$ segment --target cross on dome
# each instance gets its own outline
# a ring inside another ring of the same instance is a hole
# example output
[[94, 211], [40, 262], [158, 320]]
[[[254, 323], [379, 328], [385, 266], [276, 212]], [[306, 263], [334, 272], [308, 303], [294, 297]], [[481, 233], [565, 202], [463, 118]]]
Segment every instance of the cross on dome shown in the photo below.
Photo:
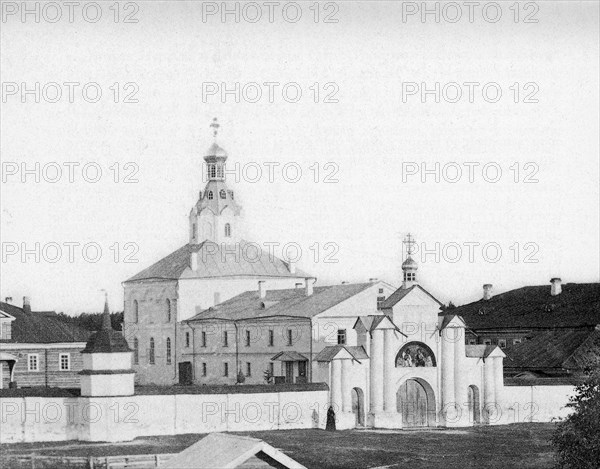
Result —
[[219, 127], [220, 129], [220, 123], [219, 125], [217, 117], [214, 117], [209, 127], [212, 128], [213, 137], [216, 139], [218, 132]]

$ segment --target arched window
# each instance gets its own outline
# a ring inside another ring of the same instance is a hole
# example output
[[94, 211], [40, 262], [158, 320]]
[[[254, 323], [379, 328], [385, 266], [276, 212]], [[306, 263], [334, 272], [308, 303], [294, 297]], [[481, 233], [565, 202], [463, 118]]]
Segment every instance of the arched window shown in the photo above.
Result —
[[231, 237], [231, 227], [229, 223], [226, 223], [224, 229], [225, 233], [225, 237]]
[[133, 302], [133, 322], [138, 323], [139, 321], [139, 315], [138, 302], [139, 301], [135, 300]]
[[230, 196], [233, 201], [234, 198], [234, 192], [232, 191], [228, 191], [230, 192]]
[[171, 321], [171, 302], [168, 298], [166, 301], [166, 319], [167, 323], [170, 323]]
[[220, 198], [222, 199], [226, 199], [226, 191], [222, 189], [219, 194], [220, 194]]
[[134, 338], [133, 343], [134, 355], [133, 353], [134, 364], [137, 365], [139, 364], [139, 342], [137, 338]]
[[172, 339], [168, 338], [166, 340], [166, 360], [167, 364], [171, 364], [171, 340]]
[[207, 191], [207, 199], [212, 200], [213, 200], [213, 192], [211, 191]]
[[149, 364], [155, 364], [155, 343], [153, 338], [150, 338], [149, 358]]

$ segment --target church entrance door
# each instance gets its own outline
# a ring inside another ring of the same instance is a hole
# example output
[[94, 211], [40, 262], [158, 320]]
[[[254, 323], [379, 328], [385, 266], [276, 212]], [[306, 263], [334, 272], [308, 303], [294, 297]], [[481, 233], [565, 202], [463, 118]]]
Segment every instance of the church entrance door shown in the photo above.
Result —
[[397, 411], [402, 414], [403, 427], [424, 427], [430, 425], [428, 417], [432, 410], [434, 403], [430, 401], [428, 394], [427, 383], [421, 383], [421, 380], [409, 379], [400, 387], [397, 393]]

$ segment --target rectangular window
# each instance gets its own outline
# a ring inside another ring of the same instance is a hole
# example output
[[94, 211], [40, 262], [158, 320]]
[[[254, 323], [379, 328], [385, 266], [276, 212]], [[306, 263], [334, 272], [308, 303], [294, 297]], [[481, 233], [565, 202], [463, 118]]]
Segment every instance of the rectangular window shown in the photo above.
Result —
[[274, 364], [273, 362], [269, 362], [268, 366], [269, 374], [272, 376], [274, 376]]
[[269, 346], [274, 346], [274, 330], [270, 329], [272, 330], [269, 330], [269, 343], [268, 341]]
[[205, 377], [207, 376], [207, 364], [203, 362], [202, 365], [202, 376]]
[[337, 343], [340, 345], [345, 345], [346, 343], [346, 329], [338, 329], [337, 334]]
[[379, 288], [378, 291], [379, 294], [383, 294], [384, 293], [384, 289], [383, 288]]
[[287, 332], [287, 344], [288, 346], [292, 346], [293, 344], [293, 331], [290, 329], [288, 329]]
[[201, 347], [206, 347], [207, 345], [206, 336], [206, 332], [203, 331], [201, 334]]
[[245, 344], [248, 348], [250, 346], [251, 342], [251, 337], [250, 330], [246, 330], [245, 339]]
[[225, 377], [229, 376], [229, 370], [228, 363], [226, 362], [222, 365], [224, 365], [224, 375]]
[[476, 340], [474, 339], [469, 339], [469, 345], [476, 345]]
[[248, 362], [246, 364], [246, 376], [249, 377], [251, 376], [251, 364], [252, 363]]
[[381, 305], [385, 300], [385, 296], [378, 296], [377, 299], [377, 308], [380, 309]]
[[28, 354], [28, 371], [32, 372], [36, 372], [39, 371], [39, 355], [37, 354]]
[[228, 333], [229, 332], [225, 331], [223, 333], [223, 347], [228, 347]]
[[59, 356], [59, 370], [62, 371], [69, 371], [70, 369], [70, 354], [68, 353], [60, 353]]
[[483, 341], [484, 345], [491, 345], [492, 343], [491, 339], [486, 339]]
[[498, 346], [501, 348], [505, 348], [507, 344], [505, 339], [499, 339], [498, 342]]
[[514, 345], [519, 344], [522, 342], [521, 339], [514, 339], [513, 342]]
[[186, 348], [189, 348], [190, 346], [190, 333], [188, 332], [186, 332], [185, 337], [185, 344]]

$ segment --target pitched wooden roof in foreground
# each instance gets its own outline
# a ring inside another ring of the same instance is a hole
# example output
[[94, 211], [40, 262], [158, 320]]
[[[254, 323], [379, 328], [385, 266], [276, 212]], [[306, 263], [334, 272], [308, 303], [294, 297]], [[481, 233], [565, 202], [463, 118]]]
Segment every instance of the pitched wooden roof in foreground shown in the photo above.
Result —
[[600, 324], [600, 283], [562, 284], [562, 293], [556, 296], [550, 294], [550, 285], [524, 287], [499, 294], [488, 300], [481, 300], [450, 310], [451, 314], [462, 316], [469, 328], [476, 330], [518, 328], [547, 328], [589, 326]]
[[29, 312], [9, 303], [0, 302], [0, 309], [15, 318], [11, 325], [11, 339], [0, 341], [6, 343], [53, 343], [86, 342], [92, 332], [77, 326], [62, 321], [56, 313], [48, 311], [42, 312], [33, 311]]
[[233, 435], [225, 433], [211, 433], [169, 460], [164, 467], [176, 469], [222, 469], [266, 467], [296, 469], [306, 469], [305, 467], [262, 440], [243, 436]]

